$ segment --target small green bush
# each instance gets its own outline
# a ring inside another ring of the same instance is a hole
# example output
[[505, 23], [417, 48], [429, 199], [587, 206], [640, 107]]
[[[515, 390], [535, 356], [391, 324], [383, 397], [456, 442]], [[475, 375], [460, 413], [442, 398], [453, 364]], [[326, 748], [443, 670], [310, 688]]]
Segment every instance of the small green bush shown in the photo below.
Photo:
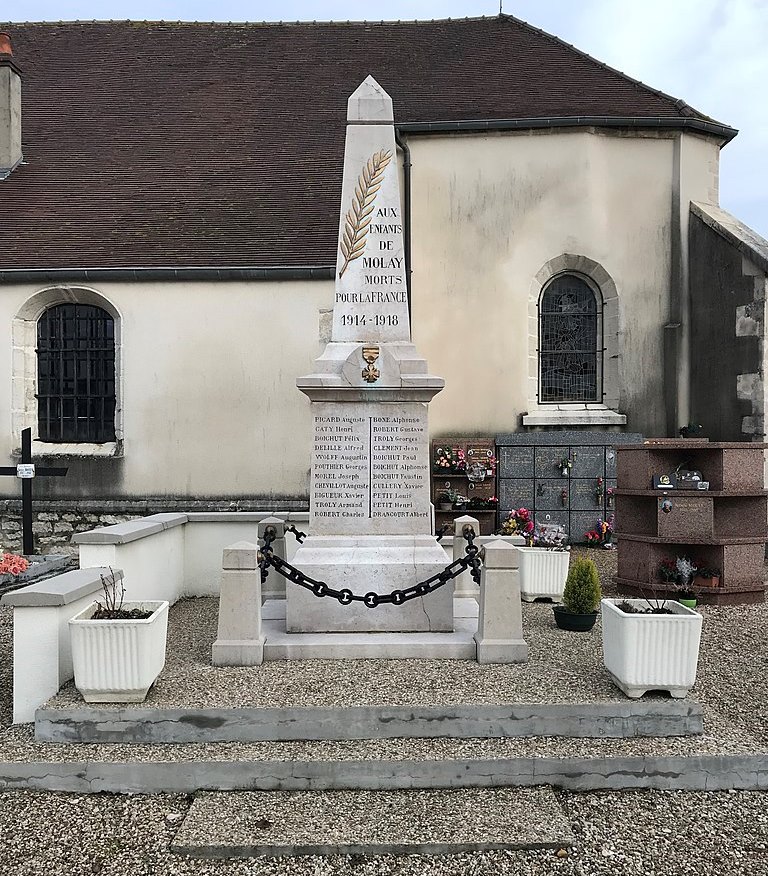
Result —
[[593, 560], [583, 557], [578, 557], [571, 564], [564, 589], [563, 602], [568, 611], [575, 614], [590, 614], [596, 612], [602, 596], [599, 578], [596, 566]]

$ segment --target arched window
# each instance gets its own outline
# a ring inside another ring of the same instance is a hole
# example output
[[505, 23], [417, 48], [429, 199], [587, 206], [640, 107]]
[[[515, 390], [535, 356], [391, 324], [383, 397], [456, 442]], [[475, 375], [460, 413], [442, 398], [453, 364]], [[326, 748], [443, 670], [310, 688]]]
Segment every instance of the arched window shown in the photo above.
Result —
[[575, 274], [561, 274], [553, 279], [542, 291], [539, 301], [539, 403], [602, 402], [602, 386], [601, 300], [585, 280]]
[[80, 303], [63, 303], [47, 308], [37, 320], [37, 411], [39, 441], [75, 443], [102, 443], [115, 441], [115, 327], [113, 317], [101, 307]]

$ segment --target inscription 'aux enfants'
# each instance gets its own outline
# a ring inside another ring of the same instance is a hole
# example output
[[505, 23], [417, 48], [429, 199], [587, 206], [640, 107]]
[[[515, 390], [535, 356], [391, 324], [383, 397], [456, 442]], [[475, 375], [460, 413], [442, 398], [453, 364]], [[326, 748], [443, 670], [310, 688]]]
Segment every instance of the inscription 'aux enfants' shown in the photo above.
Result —
[[[383, 206], [375, 203], [383, 182], [385, 170], [391, 164], [392, 152], [382, 149], [374, 153], [365, 163], [356, 183], [351, 207], [345, 216], [340, 248], [343, 260], [338, 277], [342, 278], [352, 262], [361, 259], [363, 273], [361, 278], [363, 287], [391, 286], [396, 288], [391, 289], [365, 288], [349, 291], [336, 289], [336, 303], [367, 304], [406, 303], [403, 254], [397, 254], [402, 236], [402, 225], [399, 208], [395, 206]], [[374, 318], [376, 326], [396, 325], [397, 315], [377, 314]], [[365, 314], [342, 316], [342, 325], [364, 324]]]

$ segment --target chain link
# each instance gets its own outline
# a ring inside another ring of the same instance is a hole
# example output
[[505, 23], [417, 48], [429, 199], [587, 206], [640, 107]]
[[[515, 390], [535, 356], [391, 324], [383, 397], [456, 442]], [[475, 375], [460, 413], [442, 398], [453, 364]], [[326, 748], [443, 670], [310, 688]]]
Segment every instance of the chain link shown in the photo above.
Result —
[[306, 537], [306, 533], [297, 530], [295, 526], [292, 524], [284, 527], [284, 531], [292, 533], [295, 537], [297, 542], [300, 544], [303, 542]]
[[480, 586], [480, 567], [479, 548], [474, 544], [475, 532], [471, 525], [466, 524], [461, 533], [467, 544], [464, 556], [450, 563], [441, 571], [419, 583], [403, 589], [396, 589], [387, 594], [369, 592], [363, 595], [357, 594], [346, 588], [339, 590], [334, 589], [324, 582], [312, 578], [273, 553], [271, 545], [276, 539], [275, 527], [267, 526], [264, 533], [264, 544], [259, 554], [259, 565], [262, 585], [266, 582], [270, 567], [286, 579], [310, 591], [319, 598], [326, 597], [335, 598], [342, 605], [348, 605], [354, 602], [361, 602], [369, 608], [375, 608], [379, 605], [390, 604], [398, 606], [410, 600], [424, 596], [440, 588], [468, 569], [475, 583]]

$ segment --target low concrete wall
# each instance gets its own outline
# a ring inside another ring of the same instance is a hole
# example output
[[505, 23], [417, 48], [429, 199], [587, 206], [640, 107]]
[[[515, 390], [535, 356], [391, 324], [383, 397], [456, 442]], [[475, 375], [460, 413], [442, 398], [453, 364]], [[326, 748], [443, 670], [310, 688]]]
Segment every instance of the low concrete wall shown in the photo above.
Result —
[[[13, 669], [13, 723], [33, 722], [36, 708], [56, 693], [62, 685], [73, 677], [72, 659], [68, 621], [93, 602], [103, 590], [101, 575], [110, 574], [105, 566], [71, 571], [6, 594], [2, 598], [2, 602], [14, 608]], [[113, 566], [116, 576], [122, 573]]]

